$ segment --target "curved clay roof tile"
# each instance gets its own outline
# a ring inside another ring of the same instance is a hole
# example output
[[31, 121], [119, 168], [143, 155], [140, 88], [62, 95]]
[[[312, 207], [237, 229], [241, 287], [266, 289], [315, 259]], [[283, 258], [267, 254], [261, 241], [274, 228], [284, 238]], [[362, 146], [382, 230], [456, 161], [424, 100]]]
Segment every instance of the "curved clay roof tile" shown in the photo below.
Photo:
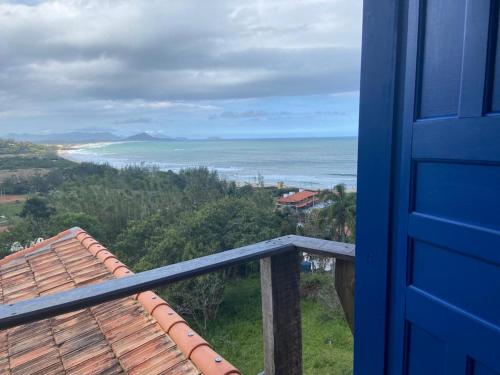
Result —
[[[197, 366], [204, 375], [220, 375], [241, 374], [236, 368], [217, 354], [204, 339], [190, 328], [184, 319], [171, 308], [168, 303], [151, 291], [147, 291], [137, 294], [135, 297], [143, 306], [156, 320], [162, 329], [170, 336], [177, 346], [184, 354], [188, 358]], [[123, 263], [115, 263], [116, 257], [104, 247], [91, 237], [82, 231], [77, 237], [86, 248], [104, 263], [104, 264], [113, 275], [117, 277], [124, 277], [133, 275], [133, 272], [128, 269]], [[94, 251], [89, 250], [92, 247]]]

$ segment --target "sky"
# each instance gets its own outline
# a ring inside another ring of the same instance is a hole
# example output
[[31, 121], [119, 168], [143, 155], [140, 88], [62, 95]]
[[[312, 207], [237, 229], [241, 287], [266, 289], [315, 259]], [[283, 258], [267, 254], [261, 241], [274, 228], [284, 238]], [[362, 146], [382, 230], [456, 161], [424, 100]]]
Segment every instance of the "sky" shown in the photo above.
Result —
[[245, 138], [254, 137], [352, 136], [357, 134], [362, 0], [38, 0], [10, 1], [0, 0], [0, 134], [17, 133], [47, 134], [74, 131], [108, 131], [125, 136], [142, 131], [164, 136], [197, 138], [210, 137]]

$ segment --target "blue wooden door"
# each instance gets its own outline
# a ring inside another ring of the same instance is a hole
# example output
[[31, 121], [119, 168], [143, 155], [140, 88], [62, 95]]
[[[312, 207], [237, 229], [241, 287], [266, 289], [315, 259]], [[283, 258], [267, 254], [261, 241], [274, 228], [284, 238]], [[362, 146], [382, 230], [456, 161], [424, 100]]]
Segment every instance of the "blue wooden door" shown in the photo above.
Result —
[[407, 35], [404, 45], [404, 81], [400, 128], [398, 133], [394, 192], [393, 251], [391, 258], [391, 292], [389, 303], [388, 369], [390, 373], [425, 374], [500, 374], [500, 71], [499, 0], [409, 0], [407, 12]]
[[365, 0], [362, 82], [361, 93], [358, 214], [356, 281], [355, 373], [360, 374], [470, 374], [485, 375], [500, 374], [500, 57], [499, 0], [429, 0], [379, 1]]

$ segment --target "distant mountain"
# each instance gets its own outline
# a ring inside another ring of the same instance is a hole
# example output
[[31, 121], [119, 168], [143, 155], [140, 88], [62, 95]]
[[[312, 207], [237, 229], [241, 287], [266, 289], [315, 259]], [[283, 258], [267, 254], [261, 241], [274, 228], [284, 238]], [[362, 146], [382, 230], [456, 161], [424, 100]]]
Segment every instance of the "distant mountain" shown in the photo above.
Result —
[[109, 132], [90, 132], [76, 131], [74, 132], [47, 134], [23, 134], [11, 133], [1, 137], [0, 138], [12, 139], [18, 141], [45, 144], [77, 144], [88, 143], [107, 142], [130, 141], [151, 141], [156, 142], [169, 141], [173, 141], [173, 138], [153, 136], [145, 132], [140, 133], [127, 137], [121, 137]]
[[48, 144], [72, 144], [83, 143], [106, 142], [120, 141], [122, 138], [114, 134], [107, 132], [67, 132], [69, 133], [39, 134], [18, 134], [12, 133], [5, 136], [2, 138], [12, 139], [19, 141]]
[[161, 137], [163, 138], [153, 136], [145, 132], [141, 132], [143, 133], [136, 134], [132, 136], [122, 139], [125, 141], [170, 141], [171, 139], [172, 138], [167, 138]]

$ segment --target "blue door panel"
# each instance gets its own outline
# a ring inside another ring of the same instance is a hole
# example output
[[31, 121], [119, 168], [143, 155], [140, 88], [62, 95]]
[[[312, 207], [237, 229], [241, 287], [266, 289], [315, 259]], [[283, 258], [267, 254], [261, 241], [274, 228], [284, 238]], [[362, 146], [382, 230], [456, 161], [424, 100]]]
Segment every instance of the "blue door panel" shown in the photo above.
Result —
[[472, 362], [472, 366], [471, 364], [472, 370], [472, 374], [477, 375], [499, 375], [500, 373], [492, 370], [481, 363], [479, 362]]
[[425, 214], [473, 225], [485, 227], [496, 230], [500, 230], [499, 214], [500, 210], [500, 165], [467, 164], [432, 162], [417, 162], [415, 166], [415, 187], [414, 212]]
[[489, 65], [489, 74], [488, 78], [491, 83], [487, 92], [488, 96], [487, 95], [488, 100], [487, 105], [488, 112], [500, 112], [500, 38], [499, 17], [500, 7], [498, 1], [494, 1], [492, 5], [492, 20], [490, 42], [490, 51], [491, 49]]
[[405, 55], [403, 95], [396, 149], [398, 153], [395, 174], [393, 203], [396, 220], [392, 225], [394, 236], [391, 254], [390, 302], [387, 369], [393, 374], [500, 374], [500, 112], [500, 75], [499, 0], [408, 0], [407, 39], [403, 45]]
[[500, 210], [499, 190], [500, 186], [500, 166], [496, 165], [467, 164], [445, 163], [435, 162], [431, 163], [422, 162], [415, 164], [415, 204], [414, 211], [420, 213], [462, 222], [469, 224], [483, 226], [500, 231], [500, 221], [498, 217]]
[[500, 297], [500, 282], [497, 265], [444, 248], [414, 240], [410, 274], [411, 278], [410, 285], [437, 298], [441, 299], [482, 319], [492, 324], [500, 325]]
[[[500, 366], [498, 348], [497, 344], [500, 339], [500, 332], [497, 326], [489, 323], [442, 299], [413, 287], [409, 287], [406, 291], [405, 316], [406, 326], [417, 326], [431, 335], [445, 342], [447, 348], [447, 352], [456, 354], [446, 356], [445, 360], [447, 368], [457, 368], [457, 364], [461, 366], [461, 371], [467, 374], [467, 358], [473, 358], [495, 371], [500, 372]], [[407, 358], [411, 357], [412, 348], [409, 340], [410, 336], [406, 329], [406, 354]], [[404, 358], [397, 359], [403, 363]], [[458, 357], [457, 352], [462, 354]]]
[[421, 6], [427, 8], [421, 23], [426, 32], [422, 34], [422, 41], [420, 87], [419, 106], [417, 110], [419, 118], [425, 118], [458, 114], [461, 70], [461, 58], [463, 50], [463, 41], [465, 9], [465, 0], [446, 0], [434, 1], [431, 0]]
[[448, 119], [438, 118], [430, 120], [424, 120], [416, 121], [411, 129], [412, 142], [409, 146], [413, 148], [413, 154], [414, 160], [425, 161], [429, 159], [434, 160], [466, 161], [469, 163], [477, 163], [498, 165], [498, 139], [499, 115], [486, 115], [488, 116], [477, 118], [464, 118]]
[[444, 359], [446, 347], [445, 342], [433, 336], [416, 326], [412, 326], [410, 329], [409, 345], [411, 348], [410, 355], [408, 361], [408, 374], [413, 375], [425, 374], [434, 375], [439, 375], [444, 373], [445, 367], [445, 363]]

